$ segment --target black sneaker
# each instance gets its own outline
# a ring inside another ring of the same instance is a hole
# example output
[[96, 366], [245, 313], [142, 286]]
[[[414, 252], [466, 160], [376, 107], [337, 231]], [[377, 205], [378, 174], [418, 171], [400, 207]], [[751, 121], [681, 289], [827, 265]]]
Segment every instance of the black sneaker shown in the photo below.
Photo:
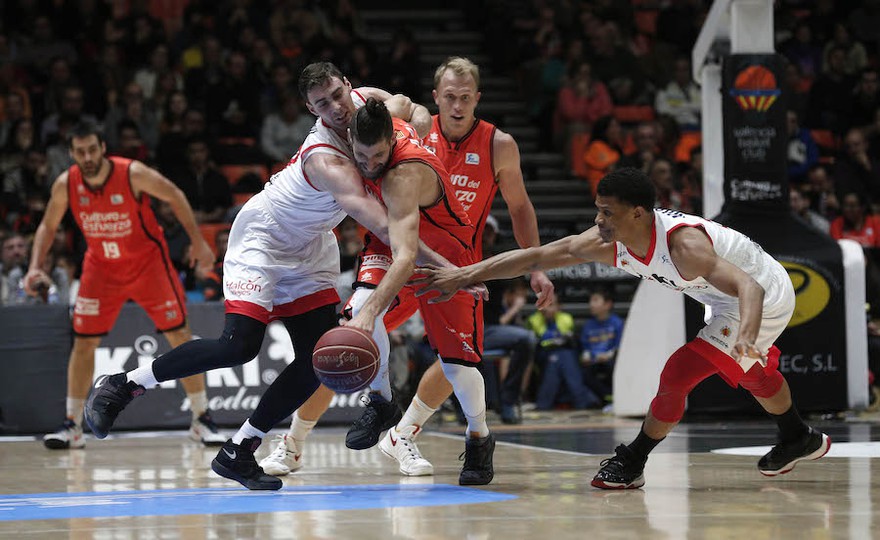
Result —
[[255, 460], [254, 453], [261, 443], [261, 439], [255, 437], [248, 439], [244, 439], [240, 445], [233, 443], [231, 439], [227, 440], [212, 462], [211, 467], [216, 474], [231, 480], [238, 482], [248, 489], [253, 490], [279, 490], [283, 484], [281, 480], [273, 476], [267, 475]]
[[591, 486], [603, 489], [634, 489], [642, 487], [645, 483], [643, 473], [646, 460], [641, 459], [625, 445], [621, 444], [615, 449], [616, 455], [601, 462], [600, 469], [591, 482]]
[[758, 469], [764, 476], [774, 476], [784, 474], [792, 470], [798, 462], [806, 460], [815, 460], [824, 456], [829, 450], [831, 446], [831, 439], [825, 434], [810, 428], [808, 432], [793, 441], [779, 443], [758, 461]]
[[459, 485], [486, 485], [490, 483], [494, 477], [493, 461], [493, 457], [495, 446], [495, 439], [494, 435], [490, 433], [487, 437], [477, 438], [468, 438], [465, 442], [465, 450], [459, 457], [460, 461], [463, 456], [464, 462], [459, 479]]
[[382, 432], [395, 426], [401, 419], [403, 414], [394, 398], [390, 402], [377, 393], [371, 392], [363, 414], [352, 425], [347, 433], [345, 443], [348, 448], [358, 450], [368, 449], [378, 444]]
[[134, 398], [144, 394], [146, 389], [136, 383], [128, 381], [124, 372], [102, 377], [97, 380], [84, 408], [84, 418], [93, 433], [97, 438], [102, 439], [107, 436], [118, 415]]
[[522, 418], [521, 414], [517, 405], [502, 405], [500, 414], [502, 422], [505, 424], [522, 424]]

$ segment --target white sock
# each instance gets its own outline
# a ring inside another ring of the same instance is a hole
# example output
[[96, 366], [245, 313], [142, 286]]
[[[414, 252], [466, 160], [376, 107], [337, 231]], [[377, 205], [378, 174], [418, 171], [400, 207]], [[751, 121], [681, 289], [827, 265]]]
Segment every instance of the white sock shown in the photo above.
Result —
[[82, 426], [85, 399], [79, 399], [67, 397], [66, 400], [66, 413], [67, 417], [73, 420], [78, 426]]
[[[380, 355], [380, 365], [379, 370], [375, 378], [369, 386], [370, 391], [380, 393], [386, 400], [391, 401], [392, 394], [389, 371], [390, 341], [383, 320], [385, 310], [378, 315], [376, 319], [372, 336], [378, 347]], [[373, 289], [363, 288], [358, 288], [354, 293], [349, 301], [352, 311], [352, 316], [356, 316], [359, 311], [373, 292]]]
[[201, 415], [207, 411], [208, 407], [208, 402], [205, 389], [196, 393], [188, 394], [193, 419], [197, 420]]
[[153, 373], [151, 364], [146, 364], [127, 373], [127, 381], [134, 382], [148, 389], [154, 388], [160, 384]]
[[266, 432], [261, 431], [251, 425], [247, 419], [244, 423], [231, 439], [234, 444], [240, 445], [244, 439], [247, 439], [255, 437], [262, 439], [266, 437]]
[[306, 439], [318, 421], [306, 421], [299, 416], [298, 411], [294, 413], [288, 436], [293, 439], [299, 452], [303, 452], [303, 446]]
[[[415, 425], [421, 428], [436, 411], [428, 406], [416, 395], [413, 398], [410, 404], [396, 428], [399, 431], [409, 426]], [[412, 437], [413, 439], [419, 433], [418, 429]]]
[[475, 366], [470, 366], [441, 362], [442, 369], [446, 377], [453, 386], [454, 392], [460, 403], [468, 424], [468, 436], [474, 432], [479, 438], [489, 436], [489, 431], [486, 421], [485, 387], [483, 377]]

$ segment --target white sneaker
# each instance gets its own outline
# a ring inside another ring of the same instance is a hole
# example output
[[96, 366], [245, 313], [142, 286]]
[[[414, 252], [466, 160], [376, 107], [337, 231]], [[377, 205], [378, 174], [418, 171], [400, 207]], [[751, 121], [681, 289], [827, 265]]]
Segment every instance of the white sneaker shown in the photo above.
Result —
[[386, 434], [379, 443], [380, 450], [387, 456], [398, 461], [400, 465], [399, 469], [402, 474], [409, 476], [426, 476], [433, 475], [433, 465], [421, 456], [420, 452], [414, 440], [414, 436], [420, 428], [414, 424], [399, 431], [394, 427], [388, 430]]
[[50, 449], [84, 448], [85, 444], [83, 435], [82, 426], [77, 424], [72, 419], [66, 419], [62, 425], [54, 433], [46, 434], [43, 438], [44, 445]]
[[298, 451], [294, 439], [287, 434], [283, 434], [276, 438], [276, 445], [273, 451], [269, 455], [259, 462], [265, 473], [274, 476], [283, 476], [302, 468], [302, 453]]
[[190, 438], [196, 441], [202, 442], [205, 446], [221, 446], [226, 442], [227, 438], [220, 433], [217, 426], [211, 417], [209, 412], [205, 412], [196, 419], [192, 421], [189, 433]]

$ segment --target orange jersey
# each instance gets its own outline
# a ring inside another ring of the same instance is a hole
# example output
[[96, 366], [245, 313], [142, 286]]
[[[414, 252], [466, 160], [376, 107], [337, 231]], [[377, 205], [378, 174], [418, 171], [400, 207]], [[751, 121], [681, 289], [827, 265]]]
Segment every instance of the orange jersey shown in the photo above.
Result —
[[163, 233], [150, 206], [150, 197], [145, 193], [135, 198], [130, 181], [130, 170], [131, 160], [115, 157], [108, 157], [111, 168], [107, 179], [101, 187], [93, 188], [86, 184], [78, 165], [73, 165], [68, 172], [68, 192], [70, 209], [87, 242], [87, 257], [102, 263], [130, 263], [157, 257], [167, 252]]
[[[415, 131], [407, 122], [394, 118], [393, 122], [395, 131], [395, 141], [387, 168], [389, 170], [402, 163], [421, 162], [432, 168], [441, 182], [442, 194], [439, 200], [430, 206], [420, 208], [419, 236], [426, 244], [454, 264], [461, 265], [474, 263], [474, 243], [475, 229], [459, 201], [449, 195], [454, 193], [448, 173], [438, 157], [423, 147]], [[364, 179], [365, 188], [385, 204], [381, 195], [384, 176], [374, 180]]]
[[473, 243], [477, 256], [481, 259], [482, 249], [482, 233], [498, 188], [494, 166], [493, 146], [494, 136], [497, 129], [493, 124], [478, 119], [468, 133], [457, 142], [448, 141], [443, 134], [439, 115], [433, 116], [432, 129], [425, 141], [425, 147], [438, 157], [449, 173], [455, 196], [476, 228]]

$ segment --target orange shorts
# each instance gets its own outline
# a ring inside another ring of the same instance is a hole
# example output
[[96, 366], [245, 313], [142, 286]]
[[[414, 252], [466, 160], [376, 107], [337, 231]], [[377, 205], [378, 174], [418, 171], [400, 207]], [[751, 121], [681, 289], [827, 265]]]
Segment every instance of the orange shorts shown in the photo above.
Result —
[[[414, 314], [417, 309], [421, 311], [426, 333], [430, 344], [436, 353], [446, 362], [470, 364], [480, 362], [482, 357], [483, 337], [483, 323], [482, 300], [473, 298], [470, 294], [460, 292], [448, 301], [436, 304], [427, 304], [432, 295], [415, 297], [416, 287], [404, 286], [384, 316], [383, 321], [388, 331], [396, 329]], [[384, 276], [392, 261], [389, 247], [373, 238], [361, 254], [359, 269], [354, 288], [366, 287], [375, 288]], [[351, 308], [349, 300], [344, 309], [345, 313], [350, 314]]]
[[186, 324], [185, 293], [172, 263], [165, 253], [157, 252], [153, 257], [118, 263], [107, 263], [95, 261], [86, 254], [73, 316], [73, 327], [75, 335], [86, 336], [101, 336], [107, 334], [112, 328], [124, 303], [129, 300], [133, 300], [144, 309], [160, 332], [175, 330]]

